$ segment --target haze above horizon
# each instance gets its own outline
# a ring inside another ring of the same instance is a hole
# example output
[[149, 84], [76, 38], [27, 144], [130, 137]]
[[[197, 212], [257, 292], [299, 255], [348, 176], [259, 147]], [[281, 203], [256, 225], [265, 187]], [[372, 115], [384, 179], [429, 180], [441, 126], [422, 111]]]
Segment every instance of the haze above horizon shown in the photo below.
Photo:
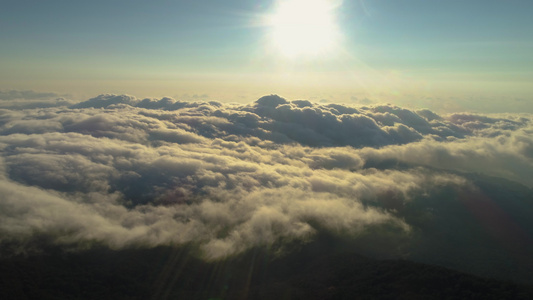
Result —
[[0, 14], [0, 90], [28, 90], [64, 93], [81, 100], [100, 93], [130, 94], [140, 97], [172, 96], [179, 99], [200, 95], [206, 100], [250, 102], [266, 94], [279, 94], [290, 99], [307, 99], [317, 101], [360, 104], [384, 102], [413, 107], [428, 107], [437, 111], [532, 112], [533, 22], [533, 4], [529, 1], [424, 1], [418, 0], [370, 1], [313, 0], [304, 2], [300, 0], [158, 1], [51, 1], [5, 1]]

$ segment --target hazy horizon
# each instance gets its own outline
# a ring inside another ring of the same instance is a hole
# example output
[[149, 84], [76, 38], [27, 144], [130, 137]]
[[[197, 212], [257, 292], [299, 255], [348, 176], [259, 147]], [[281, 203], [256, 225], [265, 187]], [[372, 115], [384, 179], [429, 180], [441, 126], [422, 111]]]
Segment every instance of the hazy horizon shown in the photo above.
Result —
[[533, 9], [529, 1], [364, 1], [314, 0], [304, 5], [301, 0], [211, 1], [159, 1], [147, 3], [143, 1], [96, 1], [71, 3], [54, 0], [45, 3], [37, 1], [7, 1], [0, 13], [0, 41], [0, 90], [28, 90], [66, 94], [80, 102], [104, 93], [133, 95], [140, 98], [168, 96], [180, 100], [193, 100], [195, 94], [203, 100], [249, 103], [267, 94], [277, 94], [287, 98], [336, 103], [390, 103], [411, 108], [427, 108], [441, 112], [473, 111], [486, 112], [532, 112], [533, 46], [531, 13]]

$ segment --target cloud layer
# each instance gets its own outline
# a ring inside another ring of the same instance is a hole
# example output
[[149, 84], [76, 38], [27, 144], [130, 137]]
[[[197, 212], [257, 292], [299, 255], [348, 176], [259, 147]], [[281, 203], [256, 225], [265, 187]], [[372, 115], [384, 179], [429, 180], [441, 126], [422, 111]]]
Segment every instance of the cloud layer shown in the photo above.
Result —
[[66, 106], [74, 104], [74, 102], [64, 98], [64, 95], [48, 92], [37, 92], [30, 90], [21, 91], [19, 90], [12, 90], [4, 91], [0, 90], [0, 109], [23, 109], [44, 108]]
[[[141, 100], [128, 95], [102, 95], [71, 106], [0, 109], [0, 122], [0, 244], [23, 247], [42, 235], [53, 243], [70, 247], [84, 247], [94, 242], [114, 247], [197, 244], [207, 258], [217, 258], [242, 252], [253, 247], [269, 247], [280, 250], [285, 243], [310, 241], [320, 231], [353, 239], [382, 239], [401, 252], [405, 242], [409, 243], [438, 216], [428, 198], [445, 196], [449, 189], [477, 195], [480, 189], [474, 176], [490, 176], [516, 183], [529, 194], [533, 185], [533, 117], [529, 115], [478, 115], [465, 113], [440, 116], [428, 110], [413, 111], [390, 105], [359, 107], [330, 104], [322, 105], [303, 100], [289, 101], [275, 95], [266, 96], [249, 105], [224, 104], [217, 102], [182, 102], [170, 98]], [[531, 233], [526, 224], [525, 235]]]

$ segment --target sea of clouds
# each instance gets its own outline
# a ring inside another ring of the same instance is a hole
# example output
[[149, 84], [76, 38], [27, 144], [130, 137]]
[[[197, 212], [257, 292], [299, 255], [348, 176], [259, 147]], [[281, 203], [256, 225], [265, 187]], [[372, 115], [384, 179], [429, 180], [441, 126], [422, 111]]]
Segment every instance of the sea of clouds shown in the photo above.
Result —
[[[428, 110], [410, 110], [391, 105], [353, 106], [314, 103], [304, 100], [289, 101], [275, 95], [269, 95], [247, 105], [212, 102], [185, 102], [172, 99], [140, 99], [126, 95], [103, 95], [78, 103], [51, 95], [26, 92], [3, 92], [0, 108], [0, 246], [15, 252], [25, 251], [42, 241], [69, 248], [84, 248], [96, 243], [113, 248], [195, 244], [206, 258], [215, 259], [238, 254], [255, 247], [267, 247], [281, 251], [285, 245], [309, 242], [322, 232], [366, 244], [375, 253], [391, 251], [406, 256], [417, 254], [423, 260], [436, 247], [449, 247], [451, 256], [486, 249], [487, 245], [512, 243], [490, 255], [508, 252], [520, 262], [531, 249], [533, 202], [533, 116], [528, 114], [489, 115], [466, 113], [440, 115]], [[468, 240], [472, 243], [466, 251], [460, 244]]]

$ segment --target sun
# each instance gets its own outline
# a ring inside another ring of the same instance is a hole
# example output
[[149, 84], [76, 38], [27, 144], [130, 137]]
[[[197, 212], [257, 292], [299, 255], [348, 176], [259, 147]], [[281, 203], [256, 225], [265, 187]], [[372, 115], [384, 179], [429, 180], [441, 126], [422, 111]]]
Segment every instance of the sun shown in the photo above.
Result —
[[274, 49], [282, 55], [290, 58], [303, 57], [315, 57], [321, 55], [325, 55], [331, 52], [336, 48], [340, 38], [340, 33], [337, 22], [336, 11], [339, 5], [339, 1], [331, 0], [279, 0], [276, 4], [273, 14], [268, 17], [267, 24], [269, 29], [268, 36], [269, 42]]

